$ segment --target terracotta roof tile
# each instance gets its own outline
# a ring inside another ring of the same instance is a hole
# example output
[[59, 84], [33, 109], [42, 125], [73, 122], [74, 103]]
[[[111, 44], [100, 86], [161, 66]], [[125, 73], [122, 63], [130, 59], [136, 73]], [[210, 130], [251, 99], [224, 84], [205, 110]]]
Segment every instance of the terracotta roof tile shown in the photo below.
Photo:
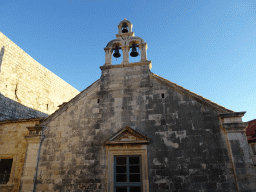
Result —
[[222, 106], [203, 97], [191, 91], [168, 80], [155, 74], [151, 72], [151, 77], [153, 77], [157, 79], [162, 82], [168, 86], [173, 88], [177, 91], [184, 94], [188, 95], [198, 101], [203, 102], [203, 103], [216, 109], [219, 113], [222, 113], [235, 112]]
[[248, 122], [248, 127], [246, 129], [246, 134], [248, 141], [249, 142], [256, 141], [256, 119], [252, 120]]

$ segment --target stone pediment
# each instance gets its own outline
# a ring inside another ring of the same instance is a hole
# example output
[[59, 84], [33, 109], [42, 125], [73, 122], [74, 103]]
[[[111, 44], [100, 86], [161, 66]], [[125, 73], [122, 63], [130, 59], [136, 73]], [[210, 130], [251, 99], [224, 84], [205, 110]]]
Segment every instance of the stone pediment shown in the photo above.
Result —
[[129, 127], [125, 127], [116, 133], [110, 138], [106, 141], [105, 142], [106, 145], [121, 144], [148, 144], [150, 140], [149, 138], [142, 134]]

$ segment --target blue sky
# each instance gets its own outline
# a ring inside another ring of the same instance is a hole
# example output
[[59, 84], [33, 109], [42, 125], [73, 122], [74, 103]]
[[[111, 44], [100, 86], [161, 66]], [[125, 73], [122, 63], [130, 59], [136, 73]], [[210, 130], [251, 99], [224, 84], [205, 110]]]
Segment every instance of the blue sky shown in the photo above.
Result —
[[[99, 67], [104, 64], [105, 57], [104, 48], [109, 41], [114, 39], [118, 31], [116, 26], [125, 18], [132, 22], [135, 35], [144, 39], [148, 45], [147, 58], [152, 61], [152, 72], [227, 108], [236, 111], [247, 111], [242, 120], [248, 121], [256, 118], [256, 90], [255, 86], [256, 78], [256, 44], [256, 0], [132, 0], [90, 0], [85, 1], [57, 0], [9, 0], [0, 2], [0, 31], [3, 33], [37, 61], [80, 91], [84, 89], [100, 77], [101, 71]], [[114, 59], [113, 64], [121, 63], [121, 59]]]

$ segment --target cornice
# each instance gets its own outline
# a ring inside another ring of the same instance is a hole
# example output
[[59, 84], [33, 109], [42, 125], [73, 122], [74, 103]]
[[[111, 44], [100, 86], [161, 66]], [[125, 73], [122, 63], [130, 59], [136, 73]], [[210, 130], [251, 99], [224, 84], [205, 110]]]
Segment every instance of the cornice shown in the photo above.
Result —
[[227, 131], [245, 131], [245, 129], [248, 124], [248, 122], [243, 122], [239, 123], [228, 123], [222, 124], [223, 129], [225, 129]]
[[39, 143], [44, 139], [45, 135], [44, 135], [40, 134], [42, 135], [31, 135], [25, 136], [25, 138], [28, 142], [29, 143]]
[[221, 118], [236, 117], [243, 117], [246, 112], [247, 111], [242, 111], [244, 112], [234, 112], [224, 113], [220, 113], [219, 116]]
[[137, 62], [125, 64], [111, 65], [100, 66], [101, 71], [102, 70], [109, 69], [117, 68], [130, 67], [144, 65], [149, 65], [150, 70], [152, 68], [152, 64], [151, 61], [143, 61], [141, 62]]
[[134, 32], [130, 32], [128, 33], [116, 34], [116, 38], [121, 37], [129, 36], [134, 37], [135, 36]]

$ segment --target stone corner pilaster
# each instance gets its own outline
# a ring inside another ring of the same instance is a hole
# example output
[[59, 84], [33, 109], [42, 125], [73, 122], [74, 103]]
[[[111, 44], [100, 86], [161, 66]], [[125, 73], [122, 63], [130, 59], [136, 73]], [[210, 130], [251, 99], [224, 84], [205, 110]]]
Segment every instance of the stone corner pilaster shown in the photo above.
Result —
[[246, 137], [245, 130], [248, 123], [242, 121], [242, 117], [244, 116], [245, 112], [233, 112], [229, 113], [218, 114], [221, 120], [221, 126], [227, 139], [227, 143], [228, 149], [230, 156], [230, 160], [232, 164], [233, 171], [236, 184], [237, 188], [237, 191], [254, 190], [255, 186], [254, 184], [256, 176], [256, 172], [252, 172], [253, 160], [250, 154], [250, 148]]
[[27, 149], [26, 154], [21, 181], [20, 191], [23, 192], [30, 192], [34, 191], [35, 187], [35, 182], [37, 175], [37, 171], [39, 156], [41, 144], [41, 141], [44, 139], [45, 135], [43, 135], [43, 127], [37, 126], [33, 126], [35, 127], [26, 127], [29, 131], [29, 135], [25, 136], [25, 138], [27, 141]]
[[234, 132], [235, 131], [241, 131], [245, 132], [246, 126], [249, 124], [246, 122], [243, 122], [239, 123], [226, 123], [222, 124], [222, 128], [226, 131], [228, 132], [230, 131]]

